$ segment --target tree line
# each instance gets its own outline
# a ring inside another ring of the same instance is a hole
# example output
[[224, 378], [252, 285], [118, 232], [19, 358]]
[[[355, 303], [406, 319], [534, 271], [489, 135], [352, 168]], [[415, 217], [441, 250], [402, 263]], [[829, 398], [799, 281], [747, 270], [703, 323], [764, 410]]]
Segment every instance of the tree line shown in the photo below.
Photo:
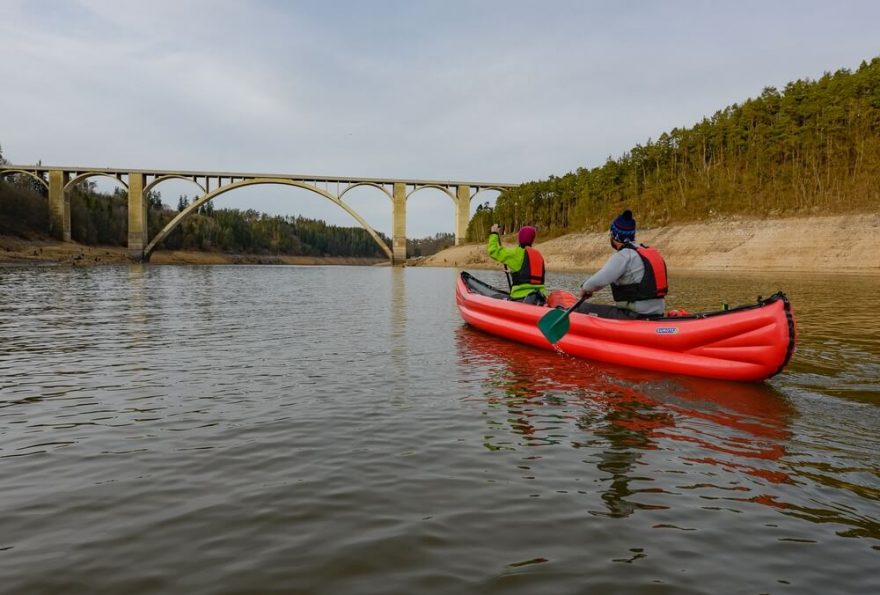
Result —
[[842, 69], [815, 80], [798, 80], [787, 84], [783, 90], [767, 86], [759, 96], [725, 108], [689, 128], [676, 128], [592, 169], [581, 168], [560, 177], [530, 182], [501, 193], [494, 206], [480, 204], [468, 227], [468, 240], [484, 240], [493, 221], [510, 231], [526, 224], [537, 225], [545, 238], [574, 231], [606, 228], [610, 219], [625, 208], [633, 209], [640, 224], [662, 225], [727, 215], [787, 216], [801, 214], [836, 214], [877, 209], [880, 199], [880, 57], [862, 63], [856, 71]]
[[407, 256], [415, 258], [428, 256], [455, 245], [455, 234], [446, 232], [438, 233], [433, 236], [419, 239], [407, 239]]
[[[252, 210], [217, 209], [209, 202], [200, 206], [198, 210], [182, 221], [159, 246], [166, 249], [201, 250], [220, 250], [226, 252], [257, 254], [320, 256], [351, 256], [377, 258], [387, 258], [386, 254], [365, 229], [358, 227], [346, 227], [331, 225], [323, 221], [297, 216], [272, 216]], [[177, 212], [162, 206], [160, 197], [152, 196], [148, 198], [148, 225], [151, 230], [160, 230], [189, 204], [188, 197], [179, 197]], [[378, 233], [382, 241], [390, 247], [391, 241], [384, 234]]]

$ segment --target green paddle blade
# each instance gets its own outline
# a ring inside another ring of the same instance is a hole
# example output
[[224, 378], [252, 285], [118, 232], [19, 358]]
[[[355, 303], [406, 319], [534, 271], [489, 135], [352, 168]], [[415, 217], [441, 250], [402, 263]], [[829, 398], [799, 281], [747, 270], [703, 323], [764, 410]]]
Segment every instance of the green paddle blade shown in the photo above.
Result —
[[558, 342], [568, 331], [570, 327], [570, 322], [569, 318], [570, 310], [565, 310], [553, 309], [542, 317], [538, 322], [538, 327], [547, 340], [552, 344]]

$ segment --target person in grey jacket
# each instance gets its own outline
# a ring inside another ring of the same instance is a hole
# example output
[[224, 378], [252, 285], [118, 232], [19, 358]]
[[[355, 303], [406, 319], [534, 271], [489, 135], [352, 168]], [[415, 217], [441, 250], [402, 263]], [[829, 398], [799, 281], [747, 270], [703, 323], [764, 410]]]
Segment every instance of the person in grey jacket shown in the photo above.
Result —
[[626, 210], [610, 224], [610, 243], [615, 252], [600, 270], [583, 282], [580, 296], [589, 298], [597, 291], [610, 284], [615, 305], [590, 304], [585, 302], [578, 307], [577, 311], [606, 318], [623, 319], [663, 316], [665, 312], [665, 296], [668, 290], [666, 264], [657, 250], [643, 245], [635, 246], [636, 222], [630, 210]]

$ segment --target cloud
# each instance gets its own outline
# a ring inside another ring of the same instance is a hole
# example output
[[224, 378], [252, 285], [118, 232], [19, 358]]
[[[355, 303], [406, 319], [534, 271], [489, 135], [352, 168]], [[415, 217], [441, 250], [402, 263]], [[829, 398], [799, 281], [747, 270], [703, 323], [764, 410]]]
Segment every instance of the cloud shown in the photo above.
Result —
[[[592, 167], [676, 126], [688, 126], [719, 109], [759, 93], [763, 87], [856, 65], [878, 53], [874, 23], [880, 20], [880, 4], [856, 1], [845, 11], [823, 2], [719, 5], [698, 2], [652, 3], [533, 2], [504, 0], [431, 2], [285, 2], [81, 0], [77, 2], [7, 0], [0, 7], [0, 143], [12, 161], [104, 166], [515, 182], [562, 174], [580, 167]], [[288, 200], [290, 189], [262, 188], [259, 192], [241, 193], [242, 208], [348, 218], [318, 201]], [[415, 195], [411, 230], [451, 231], [451, 208], [442, 197]], [[388, 208], [381, 197], [359, 199], [368, 221], [388, 230]], [[162, 195], [193, 191], [172, 186]], [[235, 206], [235, 195], [223, 199]]]

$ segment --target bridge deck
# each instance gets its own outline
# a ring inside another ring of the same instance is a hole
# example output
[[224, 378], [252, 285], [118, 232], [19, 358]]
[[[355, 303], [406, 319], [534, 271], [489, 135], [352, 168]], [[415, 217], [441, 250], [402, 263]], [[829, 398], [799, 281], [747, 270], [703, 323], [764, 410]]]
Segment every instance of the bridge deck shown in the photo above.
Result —
[[18, 165], [9, 164], [0, 166], [0, 170], [20, 170], [37, 173], [45, 173], [51, 170], [61, 170], [69, 173], [80, 174], [93, 172], [114, 175], [127, 175], [133, 173], [156, 177], [173, 176], [239, 179], [281, 179], [313, 182], [354, 183], [371, 183], [383, 185], [402, 183], [409, 185], [468, 186], [476, 188], [513, 188], [519, 185], [514, 183], [479, 182], [455, 180], [439, 180], [392, 178], [375, 178], [352, 176], [331, 176], [308, 174], [289, 174], [242, 172], [197, 171], [185, 170], [131, 169], [100, 167], [29, 165]]

